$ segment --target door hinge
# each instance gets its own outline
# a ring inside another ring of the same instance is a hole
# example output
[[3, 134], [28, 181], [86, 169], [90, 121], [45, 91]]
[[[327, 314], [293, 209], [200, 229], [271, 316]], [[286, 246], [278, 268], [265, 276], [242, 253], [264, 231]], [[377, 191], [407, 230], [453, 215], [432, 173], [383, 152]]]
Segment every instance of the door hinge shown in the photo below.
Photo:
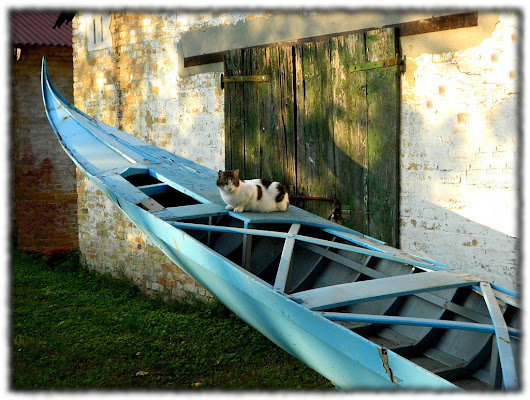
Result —
[[230, 76], [225, 76], [221, 73], [221, 88], [224, 89], [224, 84], [226, 83], [239, 82], [266, 82], [270, 81], [270, 79], [269, 75], [252, 75]]
[[350, 65], [348, 68], [348, 72], [356, 72], [363, 71], [380, 68], [390, 67], [397, 66], [402, 73], [405, 63], [405, 58], [395, 58], [377, 61], [363, 63], [361, 64]]

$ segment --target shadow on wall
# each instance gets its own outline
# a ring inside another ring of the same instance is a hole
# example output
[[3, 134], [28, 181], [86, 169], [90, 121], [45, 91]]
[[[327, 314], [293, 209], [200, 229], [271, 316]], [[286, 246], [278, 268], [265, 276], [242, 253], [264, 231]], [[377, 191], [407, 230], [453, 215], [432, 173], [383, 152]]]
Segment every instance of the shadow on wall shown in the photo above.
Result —
[[406, 205], [402, 208], [401, 223], [401, 246], [404, 251], [436, 261], [456, 269], [462, 270], [513, 291], [519, 292], [519, 240], [515, 237], [474, 221], [422, 198], [409, 194], [403, 203], [414, 204], [414, 209], [407, 209]]

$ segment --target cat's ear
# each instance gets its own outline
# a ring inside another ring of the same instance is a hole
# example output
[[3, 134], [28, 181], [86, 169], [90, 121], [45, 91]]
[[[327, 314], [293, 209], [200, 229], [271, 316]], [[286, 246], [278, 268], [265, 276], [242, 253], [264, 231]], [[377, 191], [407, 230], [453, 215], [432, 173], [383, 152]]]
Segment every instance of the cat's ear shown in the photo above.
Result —
[[234, 177], [238, 177], [239, 173], [239, 169], [236, 169], [233, 173]]
[[218, 177], [221, 177], [223, 175], [223, 171], [221, 170], [219, 170], [218, 173]]

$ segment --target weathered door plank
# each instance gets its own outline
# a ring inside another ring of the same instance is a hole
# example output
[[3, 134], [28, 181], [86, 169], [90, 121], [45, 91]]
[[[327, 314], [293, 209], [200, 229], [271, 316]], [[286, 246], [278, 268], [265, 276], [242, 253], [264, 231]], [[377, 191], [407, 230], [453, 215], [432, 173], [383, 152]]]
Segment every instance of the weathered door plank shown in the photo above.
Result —
[[[297, 185], [299, 194], [311, 196], [333, 197], [336, 177], [334, 167], [334, 148], [332, 119], [329, 117], [332, 111], [331, 70], [330, 66], [329, 41], [311, 42], [296, 46], [296, 50], [297, 122]], [[332, 207], [329, 203], [316, 201], [307, 201], [302, 207], [307, 210], [323, 217], [329, 216]]]
[[[366, 71], [368, 119], [367, 132], [367, 193], [369, 217], [369, 234], [395, 247], [399, 245], [399, 124], [400, 106], [399, 71], [397, 67], [382, 68]], [[398, 52], [396, 43], [395, 30], [391, 28], [366, 32], [366, 45], [367, 61], [376, 61], [395, 57]]]
[[[244, 115], [242, 106], [243, 90], [243, 83], [229, 83], [230, 89], [225, 91], [225, 169], [236, 169], [243, 164], [244, 158], [244, 127], [243, 122]], [[231, 76], [239, 76], [243, 75], [242, 54], [242, 50], [234, 50], [228, 52], [225, 57], [225, 74]]]
[[288, 187], [290, 193], [294, 195], [296, 188], [295, 150], [296, 140], [294, 122], [294, 89], [293, 84], [294, 76], [292, 50], [292, 46], [284, 46], [271, 49], [271, 101], [270, 116], [271, 120], [270, 132], [265, 131], [267, 140], [264, 144], [263, 154], [264, 168], [264, 178], [281, 182]]
[[[260, 176], [261, 170], [260, 145], [262, 109], [262, 103], [267, 101], [266, 94], [262, 91], [261, 87], [267, 87], [269, 83], [247, 82], [243, 82], [243, 89], [244, 131], [244, 163], [240, 166], [241, 176], [245, 179], [252, 179]], [[267, 75], [258, 53], [258, 49], [246, 49], [243, 51], [244, 71], [245, 75]]]
[[335, 157], [336, 195], [344, 210], [348, 207], [349, 213], [342, 213], [345, 217], [344, 224], [362, 232], [368, 232], [366, 197], [366, 145], [367, 113], [366, 90], [366, 74], [353, 74], [348, 71], [348, 66], [365, 62], [366, 58], [364, 34], [360, 33], [335, 38], [331, 40], [332, 64], [332, 84], [334, 97], [333, 106], [333, 116]]

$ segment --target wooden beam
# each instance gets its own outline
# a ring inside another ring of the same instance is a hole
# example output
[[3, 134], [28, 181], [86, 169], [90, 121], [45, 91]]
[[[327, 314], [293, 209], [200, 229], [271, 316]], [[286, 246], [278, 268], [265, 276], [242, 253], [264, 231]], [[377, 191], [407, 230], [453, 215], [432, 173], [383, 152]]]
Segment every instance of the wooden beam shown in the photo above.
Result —
[[379, 271], [375, 270], [341, 255], [331, 251], [323, 247], [308, 243], [301, 242], [299, 245], [313, 252], [343, 265], [360, 273], [368, 276], [375, 279], [384, 278], [388, 277], [388, 276]]
[[[355, 322], [383, 324], [390, 325], [396, 325], [419, 326], [447, 329], [467, 330], [472, 331], [490, 333], [495, 333], [494, 325], [459, 321], [434, 319], [411, 317], [381, 315], [355, 314], [351, 313], [327, 312], [321, 312], [320, 315], [332, 321]], [[522, 336], [520, 330], [511, 328], [508, 332], [510, 336], [518, 337]]]
[[518, 389], [519, 387], [514, 357], [510, 341], [510, 338], [507, 326], [502, 312], [491, 288], [489, 284], [485, 282], [480, 282], [480, 287], [494, 326], [499, 359], [500, 359], [504, 389], [513, 390]]
[[430, 291], [467, 286], [479, 283], [477, 279], [468, 274], [461, 272], [437, 271], [403, 275], [365, 281], [342, 284], [303, 291], [292, 295], [293, 300], [312, 310], [321, 310], [353, 304], [366, 301], [382, 299], [392, 297], [396, 297]]
[[194, 219], [217, 216], [228, 214], [228, 211], [221, 205], [214, 203], [207, 203], [203, 204], [197, 204], [185, 206], [173, 207], [169, 207], [161, 211], [152, 213], [159, 218], [168, 221], [177, 221], [189, 219]]
[[[478, 25], [478, 11], [447, 15], [414, 21], [387, 25], [379, 28], [386, 28], [393, 27], [398, 28], [398, 32], [400, 37], [422, 34], [460, 28], [473, 27]], [[274, 47], [288, 45], [290, 44], [295, 45], [314, 41], [325, 40], [333, 37], [363, 32], [371, 30], [378, 29], [377, 27], [347, 31], [297, 39], [290, 41], [275, 42], [251, 47]], [[184, 67], [190, 67], [222, 62], [227, 51], [221, 51], [206, 54], [184, 57]]]
[[464, 13], [431, 18], [408, 23], [404, 23], [397, 26], [399, 28], [400, 36], [408, 36], [454, 29], [478, 26], [478, 11], [468, 12]]
[[[274, 290], [281, 292], [284, 292], [286, 286], [290, 268], [292, 261], [292, 256], [295, 243], [295, 238], [291, 237], [286, 239], [282, 252], [277, 273], [274, 285]], [[289, 234], [297, 234], [301, 226], [300, 224], [293, 224], [289, 230]]]

